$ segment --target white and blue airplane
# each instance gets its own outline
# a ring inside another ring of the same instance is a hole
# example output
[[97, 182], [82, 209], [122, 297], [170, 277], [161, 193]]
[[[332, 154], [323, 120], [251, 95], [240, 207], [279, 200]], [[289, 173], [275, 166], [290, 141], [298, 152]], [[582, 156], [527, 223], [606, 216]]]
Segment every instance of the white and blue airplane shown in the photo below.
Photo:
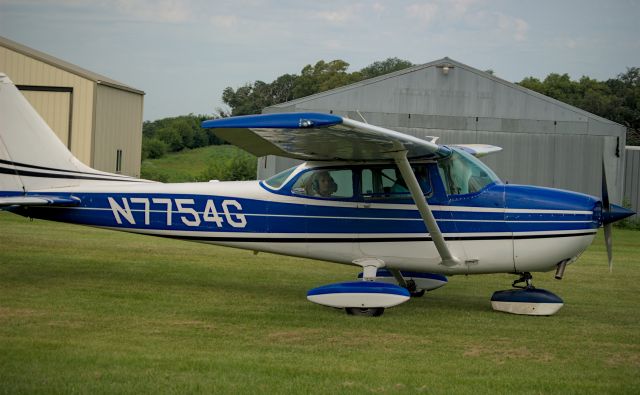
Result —
[[348, 314], [378, 316], [385, 310], [448, 283], [447, 276], [492, 273], [512, 273], [519, 276], [510, 290], [494, 292], [490, 302], [495, 310], [519, 314], [552, 315], [564, 304], [556, 294], [532, 286], [530, 273], [556, 270], [556, 279], [591, 244], [600, 226], [604, 226], [610, 258], [611, 223], [634, 213], [609, 203], [606, 192], [602, 199], [578, 193], [541, 187], [505, 184], [476, 157], [501, 150], [488, 145], [444, 145], [335, 115], [315, 113], [290, 113], [247, 116], [205, 121], [201, 126], [257, 156], [278, 155], [306, 161], [263, 181], [184, 183], [166, 184], [99, 171], [84, 165], [70, 153], [5, 74], [0, 74], [0, 208], [22, 216], [136, 233], [321, 260], [361, 267], [360, 279], [318, 287], [307, 292], [309, 301], [346, 310]]

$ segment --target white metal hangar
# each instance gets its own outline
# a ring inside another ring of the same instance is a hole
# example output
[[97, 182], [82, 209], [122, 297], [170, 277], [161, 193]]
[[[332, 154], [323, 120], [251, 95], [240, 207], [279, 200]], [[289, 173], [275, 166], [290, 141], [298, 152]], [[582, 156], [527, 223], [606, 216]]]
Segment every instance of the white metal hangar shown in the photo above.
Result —
[[62, 141], [79, 160], [92, 167], [101, 170], [139, 177], [140, 173], [143, 107], [144, 92], [20, 44], [6, 38], [0, 37], [0, 71], [8, 75]]
[[[609, 192], [612, 202], [621, 203], [624, 183], [624, 162], [626, 127], [613, 122], [448, 58], [435, 61], [346, 86], [266, 108], [263, 113], [303, 111], [331, 113], [345, 116], [420, 137], [439, 136], [439, 144], [482, 143], [500, 146], [504, 151], [483, 158], [504, 181], [568, 189], [601, 196], [601, 177], [603, 159], [605, 165]], [[297, 163], [289, 159], [276, 157], [263, 157], [258, 161], [258, 178], [265, 178]]]

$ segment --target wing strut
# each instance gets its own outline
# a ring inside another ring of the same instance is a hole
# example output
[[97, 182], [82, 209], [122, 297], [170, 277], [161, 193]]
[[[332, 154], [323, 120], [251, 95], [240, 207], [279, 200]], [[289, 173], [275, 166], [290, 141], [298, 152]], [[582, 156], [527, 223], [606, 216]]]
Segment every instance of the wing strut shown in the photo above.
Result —
[[454, 256], [449, 249], [439, 228], [432, 212], [420, 187], [416, 177], [412, 170], [408, 159], [406, 150], [398, 151], [394, 154], [394, 159], [408, 187], [410, 192], [431, 237], [442, 260], [442, 264], [446, 266], [453, 266], [461, 263], [460, 259]]

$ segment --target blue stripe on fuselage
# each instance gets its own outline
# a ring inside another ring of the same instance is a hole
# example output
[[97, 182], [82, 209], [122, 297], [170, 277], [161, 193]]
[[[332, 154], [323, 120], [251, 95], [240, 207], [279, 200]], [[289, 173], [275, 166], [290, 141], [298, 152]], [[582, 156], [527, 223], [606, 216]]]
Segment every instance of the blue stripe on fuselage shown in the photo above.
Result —
[[[218, 196], [170, 194], [74, 193], [82, 202], [79, 207], [67, 208], [29, 208], [29, 214], [33, 217], [95, 226], [140, 229], [187, 231], [273, 233], [387, 234], [424, 234], [426, 230], [417, 210], [378, 208], [357, 208], [353, 202], [349, 207], [310, 205]], [[495, 233], [553, 231], [595, 229], [598, 225], [591, 221], [591, 215], [560, 213], [504, 213], [499, 210], [491, 212], [482, 211], [483, 207], [474, 208], [457, 203], [454, 211], [434, 209], [434, 214], [443, 233]], [[208, 200], [212, 202], [218, 214], [218, 222], [210, 211], [207, 220], [204, 215]], [[115, 220], [118, 215], [109, 202], [109, 196], [119, 205], [124, 213], [119, 214], [120, 224]], [[166, 203], [153, 202], [154, 199], [170, 199], [172, 208], [169, 225]], [[194, 204], [183, 204], [183, 211], [179, 212], [175, 199], [192, 199]], [[149, 209], [147, 214], [143, 203], [131, 202], [136, 198], [149, 200]], [[223, 208], [224, 200], [238, 203], [228, 204], [226, 214]], [[198, 226], [192, 226], [196, 221], [192, 210], [197, 211]], [[127, 219], [127, 204], [133, 224]], [[144, 220], [147, 215], [149, 220], [147, 225]], [[567, 209], [577, 210], [575, 205]]]

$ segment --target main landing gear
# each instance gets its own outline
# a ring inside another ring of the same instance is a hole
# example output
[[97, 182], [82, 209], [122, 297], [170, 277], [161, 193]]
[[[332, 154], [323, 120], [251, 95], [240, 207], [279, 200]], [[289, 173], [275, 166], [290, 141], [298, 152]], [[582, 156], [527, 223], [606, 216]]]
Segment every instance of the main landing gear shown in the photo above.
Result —
[[348, 315], [357, 316], [373, 317], [377, 317], [382, 315], [385, 309], [381, 307], [377, 308], [362, 308], [353, 307], [349, 308], [345, 308], [345, 310]]
[[331, 307], [343, 308], [348, 315], [375, 317], [382, 315], [385, 309], [406, 302], [412, 297], [421, 297], [428, 291], [438, 288], [446, 284], [448, 280], [445, 276], [439, 274], [402, 271], [395, 269], [385, 269], [382, 261], [371, 258], [365, 258], [353, 262], [363, 267], [363, 271], [358, 275], [359, 281], [331, 284], [312, 289], [307, 294], [307, 299], [312, 302]]
[[412, 279], [405, 281], [405, 288], [409, 291], [411, 298], [415, 298], [422, 297], [425, 295], [426, 290], [424, 289], [417, 289], [416, 282]]
[[494, 310], [508, 313], [526, 315], [554, 315], [563, 305], [563, 300], [552, 292], [534, 287], [532, 281], [532, 275], [528, 272], [518, 273], [520, 277], [511, 284], [516, 289], [497, 291], [491, 296], [491, 305]]
[[[348, 307], [344, 309], [348, 315], [356, 316], [375, 317], [381, 316], [384, 312], [385, 309], [382, 307], [360, 308], [356, 307]], [[401, 287], [408, 291], [411, 298], [422, 297], [426, 293], [425, 289], [417, 289], [416, 282], [412, 279], [405, 281], [405, 284]]]

